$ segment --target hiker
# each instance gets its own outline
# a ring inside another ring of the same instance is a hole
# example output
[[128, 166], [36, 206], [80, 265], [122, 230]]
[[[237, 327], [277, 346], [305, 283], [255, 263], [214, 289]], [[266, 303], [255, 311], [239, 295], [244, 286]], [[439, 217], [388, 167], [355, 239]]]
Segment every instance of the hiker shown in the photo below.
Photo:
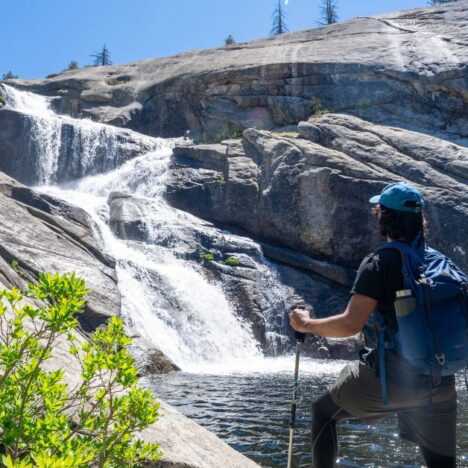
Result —
[[[297, 331], [327, 337], [349, 337], [361, 331], [374, 310], [381, 321], [381, 340], [377, 350], [362, 350], [359, 363], [348, 365], [341, 372], [336, 382], [312, 404], [312, 461], [315, 468], [334, 467], [337, 456], [336, 422], [352, 417], [363, 419], [380, 419], [392, 414], [398, 414], [398, 428], [400, 437], [418, 444], [428, 467], [440, 467], [447, 468], [456, 466], [456, 423], [457, 405], [454, 375], [442, 375], [443, 362], [430, 368], [431, 377], [415, 370], [414, 362], [404, 358], [387, 337], [403, 334], [403, 327], [398, 331], [399, 318], [395, 311], [395, 300], [412, 292], [406, 289], [407, 275], [403, 278], [405, 258], [417, 247], [424, 252], [424, 197], [418, 189], [407, 183], [395, 183], [386, 187], [380, 195], [371, 198], [370, 202], [374, 204], [373, 213], [378, 221], [380, 233], [393, 243], [385, 246], [400, 246], [405, 255], [396, 248], [382, 248], [367, 256], [361, 263], [351, 292], [352, 296], [344, 313], [324, 319], [312, 319], [306, 310], [296, 309], [290, 315], [291, 326]], [[466, 276], [438, 252], [429, 250], [450, 263], [455, 275], [461, 277], [461, 298], [466, 287]], [[462, 328], [462, 347], [465, 339], [463, 321]], [[465, 368], [464, 347], [461, 359]], [[428, 346], [424, 337], [421, 345]]]

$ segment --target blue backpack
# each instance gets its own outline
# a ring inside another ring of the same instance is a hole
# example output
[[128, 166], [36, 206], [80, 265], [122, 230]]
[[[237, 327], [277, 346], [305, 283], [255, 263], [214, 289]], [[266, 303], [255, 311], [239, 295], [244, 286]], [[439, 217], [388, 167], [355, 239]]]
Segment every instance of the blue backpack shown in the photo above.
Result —
[[429, 385], [438, 385], [442, 376], [450, 376], [468, 366], [468, 278], [449, 258], [425, 244], [421, 247], [416, 247], [418, 240], [411, 246], [402, 242], [395, 241], [385, 244], [384, 249], [395, 249], [399, 251], [402, 261], [402, 270], [404, 289], [398, 292], [395, 300], [396, 318], [398, 330], [392, 330], [388, 327], [381, 329], [379, 336], [380, 362], [380, 372], [382, 383], [382, 394], [384, 402], [388, 403], [385, 366], [385, 349], [394, 348], [417, 373], [430, 376]]

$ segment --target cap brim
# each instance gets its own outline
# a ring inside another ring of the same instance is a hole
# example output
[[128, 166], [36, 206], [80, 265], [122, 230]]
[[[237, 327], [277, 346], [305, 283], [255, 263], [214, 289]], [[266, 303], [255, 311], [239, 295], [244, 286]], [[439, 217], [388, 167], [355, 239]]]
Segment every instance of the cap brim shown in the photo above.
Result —
[[380, 201], [380, 195], [377, 195], [373, 197], [369, 200], [369, 203], [374, 204], [378, 204]]

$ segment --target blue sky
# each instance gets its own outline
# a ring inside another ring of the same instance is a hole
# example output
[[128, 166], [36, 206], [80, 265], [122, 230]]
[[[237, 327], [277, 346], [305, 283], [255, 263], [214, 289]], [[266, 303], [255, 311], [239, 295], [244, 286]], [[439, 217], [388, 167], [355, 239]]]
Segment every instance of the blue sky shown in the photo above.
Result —
[[[113, 63], [124, 63], [147, 58], [170, 55], [187, 50], [220, 46], [227, 35], [231, 33], [238, 42], [267, 36], [271, 28], [271, 13], [278, 0], [15, 0], [0, 0], [1, 13], [0, 36], [0, 75], [10, 70], [24, 78], [40, 77], [62, 70], [72, 60], [78, 61], [81, 66], [91, 62], [91, 55], [105, 43], [111, 52]], [[363, 16], [395, 11], [402, 9], [427, 6], [427, 0], [338, 0], [340, 20], [344, 20], [357, 16]], [[285, 8], [287, 15], [287, 23], [291, 31], [316, 27], [319, 19], [319, 0], [290, 0]]]

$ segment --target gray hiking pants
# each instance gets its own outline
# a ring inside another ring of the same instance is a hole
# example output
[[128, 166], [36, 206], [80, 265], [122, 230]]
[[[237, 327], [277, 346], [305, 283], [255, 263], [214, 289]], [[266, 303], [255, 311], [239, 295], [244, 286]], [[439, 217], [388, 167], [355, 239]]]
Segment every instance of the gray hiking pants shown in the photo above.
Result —
[[[429, 385], [421, 382], [421, 376], [416, 376], [398, 356], [392, 352], [387, 352], [386, 360], [387, 364], [388, 391], [389, 403], [385, 405], [382, 400], [380, 377], [374, 367], [362, 362], [346, 366], [341, 372], [337, 380], [329, 390], [329, 394], [334, 403], [352, 416], [361, 419], [379, 419], [397, 413], [399, 420], [399, 428], [401, 437], [415, 442], [424, 450], [447, 457], [455, 457], [456, 451], [456, 432], [457, 400], [454, 378], [450, 377], [444, 379], [441, 385], [432, 388], [432, 409], [429, 403]], [[413, 382], [419, 378], [419, 383]]]

